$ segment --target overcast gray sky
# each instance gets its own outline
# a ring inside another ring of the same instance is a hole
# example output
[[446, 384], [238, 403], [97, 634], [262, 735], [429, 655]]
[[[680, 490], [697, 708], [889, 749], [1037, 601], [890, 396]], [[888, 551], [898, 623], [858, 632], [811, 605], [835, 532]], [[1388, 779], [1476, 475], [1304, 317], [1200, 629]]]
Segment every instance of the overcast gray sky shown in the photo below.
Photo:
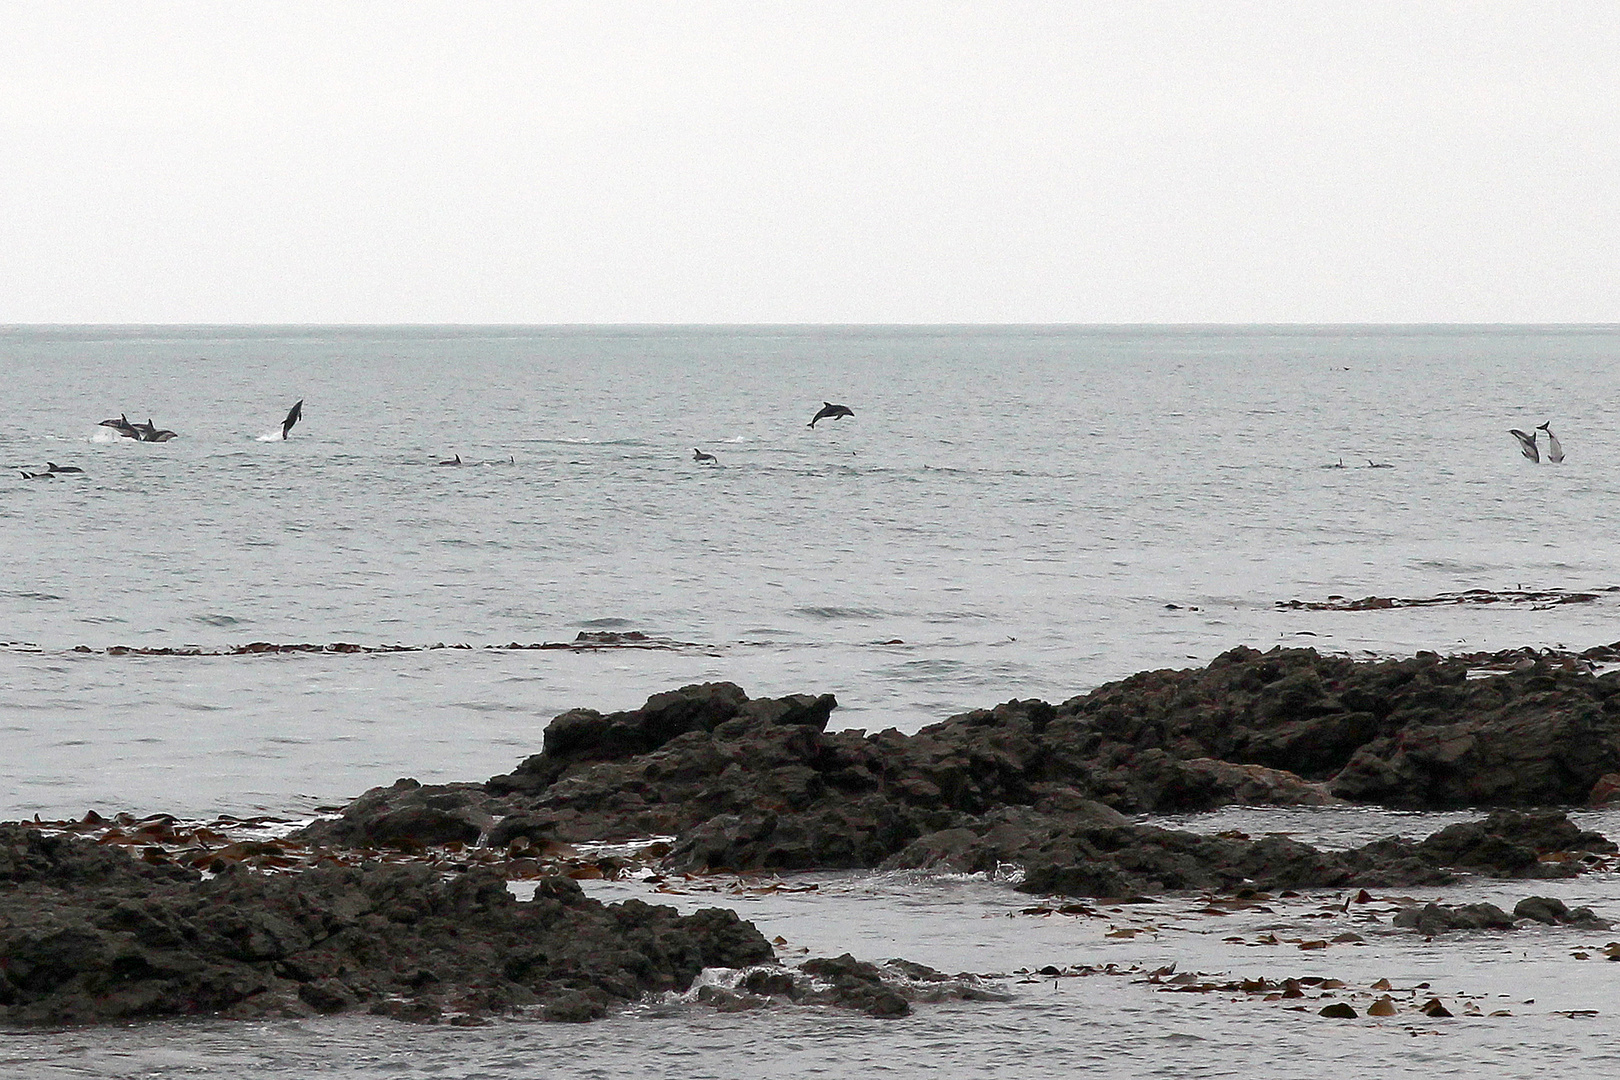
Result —
[[1620, 3], [1376, 2], [835, 2], [493, 3], [3, 1], [0, 19], [0, 322], [921, 322], [1620, 321]]

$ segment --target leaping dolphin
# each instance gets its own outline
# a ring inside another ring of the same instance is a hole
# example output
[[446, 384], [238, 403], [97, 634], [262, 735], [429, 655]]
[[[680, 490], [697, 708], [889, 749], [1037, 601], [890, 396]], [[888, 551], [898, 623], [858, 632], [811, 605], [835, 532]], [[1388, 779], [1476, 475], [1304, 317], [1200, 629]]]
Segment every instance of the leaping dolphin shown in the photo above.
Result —
[[165, 442], [177, 437], [177, 433], [167, 429], [157, 429], [150, 418], [144, 425], [133, 425], [140, 433], [140, 441], [157, 442]]
[[125, 413], [119, 417], [102, 421], [98, 426], [108, 426], [117, 431], [122, 437], [139, 440], [140, 434], [136, 427], [129, 422]]
[[301, 418], [301, 408], [303, 403], [303, 399], [299, 399], [299, 401], [291, 408], [282, 424], [282, 439], [286, 440], [291, 429]]
[[1536, 444], [1536, 436], [1517, 429], [1510, 429], [1509, 433], [1519, 441], [1523, 455], [1528, 459], [1536, 463], [1540, 463], [1540, 454]]
[[815, 415], [807, 426], [814, 427], [820, 419], [839, 419], [846, 416], [854, 416], [853, 410], [844, 405], [825, 402], [823, 406]]
[[698, 463], [703, 464], [718, 464], [717, 459], [714, 455], [704, 452], [697, 448], [693, 448], [693, 460]]
[[1549, 446], [1547, 457], [1550, 463], [1560, 463], [1565, 458], [1560, 443], [1550, 429], [1550, 422], [1537, 426], [1538, 430], [1545, 431], [1547, 435]]

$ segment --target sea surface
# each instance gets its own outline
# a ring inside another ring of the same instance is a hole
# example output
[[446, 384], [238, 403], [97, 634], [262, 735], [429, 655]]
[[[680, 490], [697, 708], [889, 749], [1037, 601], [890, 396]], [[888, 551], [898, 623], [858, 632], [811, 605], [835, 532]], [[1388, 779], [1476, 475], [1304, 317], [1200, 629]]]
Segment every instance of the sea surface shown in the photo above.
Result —
[[[906, 730], [1015, 697], [1059, 701], [1140, 669], [1201, 665], [1233, 646], [1304, 646], [1361, 657], [1606, 644], [1620, 639], [1620, 592], [1581, 603], [1455, 604], [1366, 611], [1297, 611], [1281, 602], [1369, 597], [1429, 598], [1469, 590], [1604, 590], [1620, 582], [1620, 414], [1610, 407], [1620, 366], [1619, 327], [22, 327], [0, 328], [0, 553], [0, 818], [79, 816], [86, 811], [305, 816], [405, 775], [427, 782], [484, 779], [538, 750], [545, 723], [567, 707], [626, 708], [683, 683], [729, 679], [754, 695], [835, 692], [834, 726]], [[535, 1024], [420, 1031], [349, 1018], [297, 1025], [178, 1024], [0, 1037], [0, 1076], [982, 1075], [993, 1068], [1023, 1075], [1316, 1076], [1327, 1063], [1470, 1077], [1615, 1073], [1613, 966], [1572, 959], [1591, 936], [1552, 930], [1449, 947], [1392, 936], [1309, 965], [1282, 946], [1268, 962], [1448, 984], [1489, 998], [1538, 981], [1548, 990], [1510, 1021], [1469, 1018], [1423, 1034], [1389, 1023], [1342, 1023], [1110, 978], [1012, 987], [1013, 1003], [928, 1006], [898, 1023], [792, 1009], [741, 1017], [668, 1002], [581, 1029]], [[1106, 938], [1091, 921], [1016, 916], [1030, 901], [1000, 882], [848, 875], [829, 878], [811, 901], [692, 896], [690, 906], [726, 901], [794, 943], [992, 973], [1034, 964], [1155, 963], [1174, 954], [1229, 972], [1272, 948]], [[1240, 827], [1330, 841], [1347, 831], [1342, 814], [1246, 811]], [[143, 656], [124, 649], [228, 650], [251, 643], [406, 647], [405, 651]], [[1531, 464], [1507, 432], [1551, 421], [1567, 460]], [[634, 630], [669, 648], [499, 649]], [[131, 443], [98, 422], [123, 414], [179, 433], [167, 443]], [[1602, 874], [1565, 887], [1620, 920], [1620, 885]], [[806, 426], [824, 400], [850, 406], [853, 417]], [[1417, 815], [1399, 826], [1420, 835], [1452, 818]], [[304, 419], [281, 441], [280, 419], [301, 398]], [[27, 480], [51, 461], [84, 474]]]

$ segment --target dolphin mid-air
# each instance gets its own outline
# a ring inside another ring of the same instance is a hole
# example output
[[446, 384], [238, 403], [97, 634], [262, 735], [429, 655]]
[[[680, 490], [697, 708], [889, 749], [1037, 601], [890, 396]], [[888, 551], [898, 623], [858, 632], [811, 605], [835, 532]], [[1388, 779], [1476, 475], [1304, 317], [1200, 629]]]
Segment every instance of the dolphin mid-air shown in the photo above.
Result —
[[290, 430], [301, 418], [301, 409], [304, 399], [300, 399], [289, 411], [281, 426], [283, 440], [287, 439]]
[[1557, 437], [1550, 431], [1550, 421], [1536, 427], [1537, 429], [1546, 433], [1549, 445], [1547, 457], [1548, 461], [1555, 464], [1563, 461], [1564, 455]]
[[843, 417], [854, 415], [853, 410], [844, 405], [824, 402], [823, 406], [815, 415], [807, 426], [814, 427], [819, 420], [826, 419], [839, 419]]
[[165, 442], [178, 436], [176, 432], [166, 429], [158, 429], [150, 418], [144, 424], [128, 422], [127, 414], [121, 414], [118, 418], [101, 421], [98, 426], [112, 427], [120, 436], [137, 441], [152, 442]]
[[1539, 463], [1540, 455], [1536, 442], [1536, 436], [1517, 429], [1510, 429], [1509, 433], [1518, 440], [1523, 454], [1529, 460]]
[[128, 421], [125, 413], [119, 417], [102, 421], [98, 426], [107, 426], [114, 429], [117, 433], [123, 437], [138, 440], [140, 439], [140, 431]]

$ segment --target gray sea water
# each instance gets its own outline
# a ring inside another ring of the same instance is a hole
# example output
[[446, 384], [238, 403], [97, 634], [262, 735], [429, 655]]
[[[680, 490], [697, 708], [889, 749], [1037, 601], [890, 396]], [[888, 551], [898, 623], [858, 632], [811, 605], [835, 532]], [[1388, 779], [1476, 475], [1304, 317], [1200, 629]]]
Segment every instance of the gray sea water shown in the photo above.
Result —
[[[622, 709], [681, 683], [728, 678], [752, 693], [836, 692], [835, 725], [905, 730], [1016, 696], [1060, 700], [1140, 669], [1200, 665], [1231, 646], [1305, 645], [1363, 656], [1608, 643], [1620, 638], [1616, 593], [1583, 604], [1442, 606], [1353, 613], [1281, 609], [1278, 601], [1524, 588], [1584, 590], [1620, 584], [1620, 420], [1609, 407], [1620, 353], [1620, 327], [1524, 327], [0, 328], [0, 465], [0, 778], [0, 818], [116, 812], [301, 814], [408, 774], [425, 782], [485, 778], [535, 751], [548, 718], [574, 705]], [[1459, 1024], [1436, 1036], [1322, 1029], [1299, 1018], [1111, 983], [1095, 993], [926, 1009], [899, 1024], [796, 1012], [740, 1018], [675, 1007], [650, 1009], [582, 1030], [530, 1025], [390, 1032], [388, 1051], [371, 1051], [374, 1024], [182, 1025], [4, 1039], [0, 1067], [20, 1076], [320, 1075], [736, 1075], [769, 1073], [967, 1075], [1015, 1062], [1023, 1075], [1314, 1075], [1324, 1060], [1391, 1065], [1418, 1051], [1432, 1075], [1540, 1076], [1545, 1063], [1612, 1072], [1612, 1051], [1577, 1019]], [[843, 952], [829, 926], [878, 926], [891, 954], [946, 963], [1019, 898], [1001, 884], [846, 879], [816, 916], [772, 915], [784, 936]], [[1456, 963], [1459, 982], [1543, 979], [1573, 1000], [1595, 985], [1552, 931], [1543, 956], [1506, 978], [1489, 945], [1420, 959], [1392, 944], [1389, 966]], [[192, 657], [107, 655], [114, 646], [227, 648], [252, 642], [473, 647], [390, 653]], [[671, 650], [495, 651], [484, 646], [568, 640], [595, 630], [639, 631], [688, 646]], [[1506, 432], [1551, 421], [1568, 459], [1532, 465]], [[161, 445], [123, 441], [97, 421], [125, 413], [180, 433]], [[1008, 972], [1041, 950], [992, 937], [975, 970]], [[1084, 937], [1038, 942], [1051, 963], [1129, 947]], [[823, 400], [849, 404], [855, 416], [806, 426]], [[1594, 880], [1595, 904], [1620, 919], [1620, 888]], [[84, 468], [83, 476], [28, 481], [47, 461]], [[298, 398], [305, 416], [287, 441], [269, 438]]]

